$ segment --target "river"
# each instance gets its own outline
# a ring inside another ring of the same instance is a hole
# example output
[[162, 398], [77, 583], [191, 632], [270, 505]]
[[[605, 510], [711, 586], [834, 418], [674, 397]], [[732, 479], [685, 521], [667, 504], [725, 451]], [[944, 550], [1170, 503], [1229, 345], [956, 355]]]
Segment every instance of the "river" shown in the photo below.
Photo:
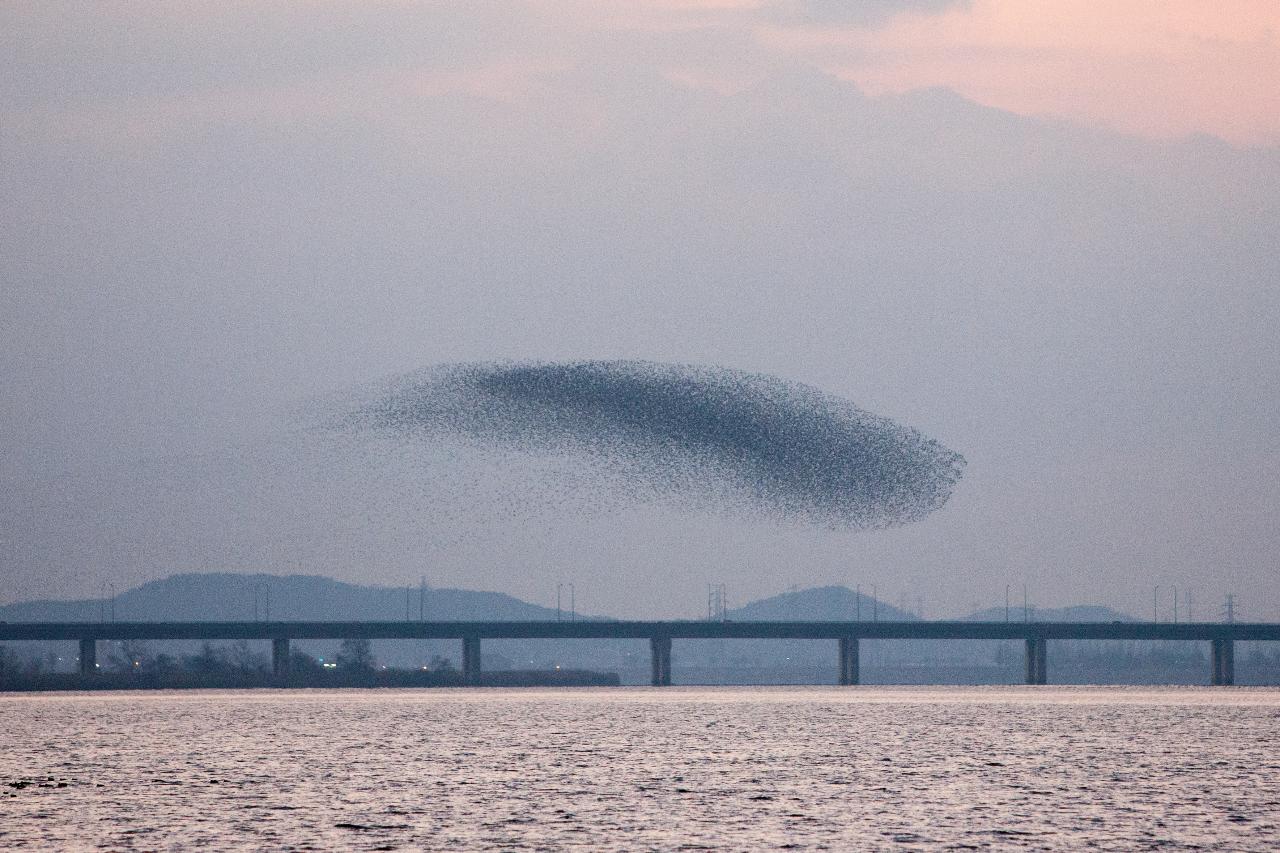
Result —
[[0, 849], [660, 850], [849, 849], [1280, 849], [1280, 689], [1049, 687], [971, 688], [676, 688], [273, 691], [0, 695]]

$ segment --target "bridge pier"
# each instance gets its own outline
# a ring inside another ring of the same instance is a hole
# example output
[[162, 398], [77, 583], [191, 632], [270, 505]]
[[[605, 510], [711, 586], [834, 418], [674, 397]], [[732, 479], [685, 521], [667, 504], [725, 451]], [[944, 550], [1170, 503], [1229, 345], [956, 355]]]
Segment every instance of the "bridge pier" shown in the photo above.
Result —
[[1230, 639], [1212, 639], [1211, 644], [1211, 683], [1216, 686], [1230, 686], [1235, 684], [1234, 661], [1234, 642]]
[[856, 685], [860, 683], [859, 660], [859, 642], [857, 637], [843, 637], [838, 640], [839, 648], [839, 667], [838, 684], [843, 686]]
[[93, 674], [97, 671], [96, 654], [96, 639], [79, 639], [79, 671], [82, 676]]
[[462, 671], [464, 683], [470, 686], [479, 685], [481, 678], [481, 653], [479, 637], [463, 637]]
[[654, 637], [650, 639], [652, 663], [652, 686], [671, 686], [671, 657], [672, 639], [668, 637]]
[[1025, 683], [1029, 685], [1047, 685], [1047, 640], [1043, 638], [1027, 638], [1025, 655], [1026, 667]]
[[286, 638], [273, 638], [272, 643], [272, 669], [274, 677], [281, 678], [289, 676], [291, 665], [291, 657], [290, 640]]

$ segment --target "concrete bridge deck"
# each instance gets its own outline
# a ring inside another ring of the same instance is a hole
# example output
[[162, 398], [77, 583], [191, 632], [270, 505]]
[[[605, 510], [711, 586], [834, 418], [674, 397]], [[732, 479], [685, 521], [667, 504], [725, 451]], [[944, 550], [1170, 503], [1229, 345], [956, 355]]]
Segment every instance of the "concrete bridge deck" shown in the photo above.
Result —
[[1013, 622], [933, 621], [894, 622], [836, 621], [359, 621], [122, 622], [0, 623], [0, 641], [79, 641], [81, 672], [95, 671], [97, 640], [272, 640], [274, 672], [283, 675], [289, 670], [289, 641], [307, 639], [456, 639], [462, 641], [464, 677], [473, 684], [479, 680], [481, 639], [646, 639], [650, 641], [654, 685], [670, 685], [672, 640], [680, 639], [809, 639], [838, 641], [839, 683], [858, 684], [858, 641], [864, 639], [1023, 640], [1026, 646], [1026, 683], [1047, 684], [1047, 641], [1052, 640], [1163, 640], [1208, 641], [1211, 647], [1211, 684], [1234, 684], [1234, 641], [1280, 641], [1280, 623]]

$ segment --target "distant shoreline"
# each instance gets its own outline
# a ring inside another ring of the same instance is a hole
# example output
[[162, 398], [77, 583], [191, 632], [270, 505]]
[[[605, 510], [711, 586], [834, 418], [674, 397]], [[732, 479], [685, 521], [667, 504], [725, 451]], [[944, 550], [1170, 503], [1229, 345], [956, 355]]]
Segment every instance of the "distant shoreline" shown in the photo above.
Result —
[[[353, 688], [442, 688], [467, 686], [461, 673], [455, 670], [423, 671], [385, 669], [368, 672], [310, 672], [281, 677], [259, 672], [214, 674], [138, 672], [106, 672], [85, 676], [74, 673], [47, 673], [8, 675], [0, 679], [0, 693], [130, 690]], [[586, 670], [512, 670], [483, 672], [477, 687], [495, 687], [620, 686], [621, 680], [617, 673]]]

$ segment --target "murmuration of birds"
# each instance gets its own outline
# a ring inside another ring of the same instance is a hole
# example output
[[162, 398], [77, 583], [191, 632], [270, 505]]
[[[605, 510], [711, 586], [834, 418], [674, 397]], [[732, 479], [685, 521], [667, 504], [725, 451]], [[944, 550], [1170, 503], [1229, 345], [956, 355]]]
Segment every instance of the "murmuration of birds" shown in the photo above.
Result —
[[633, 499], [691, 497], [733, 509], [836, 528], [869, 529], [892, 527], [917, 521], [945, 504], [964, 471], [964, 457], [914, 430], [810, 386], [765, 375], [724, 368], [625, 360], [614, 361], [462, 363], [425, 368], [366, 388], [326, 419], [330, 427], [344, 431], [371, 432], [400, 441], [427, 444], [455, 441], [503, 460], [511, 454], [569, 460]]

